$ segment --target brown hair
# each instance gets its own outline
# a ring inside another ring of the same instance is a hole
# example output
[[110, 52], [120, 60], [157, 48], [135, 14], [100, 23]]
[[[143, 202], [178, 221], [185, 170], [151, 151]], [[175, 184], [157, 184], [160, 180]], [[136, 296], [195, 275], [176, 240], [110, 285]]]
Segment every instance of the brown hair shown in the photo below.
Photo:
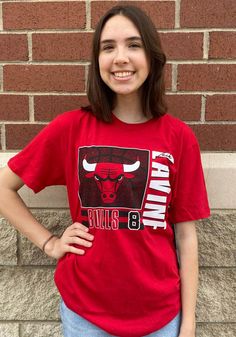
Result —
[[164, 66], [166, 61], [166, 57], [162, 49], [159, 36], [153, 23], [149, 17], [139, 8], [134, 6], [129, 5], [119, 6], [114, 7], [107, 11], [97, 24], [93, 38], [92, 53], [91, 64], [89, 70], [87, 89], [87, 94], [90, 105], [82, 109], [91, 111], [98, 118], [106, 122], [111, 122], [112, 118], [112, 110], [114, 107], [115, 94], [103, 81], [100, 75], [98, 59], [99, 57], [101, 34], [104, 26], [109, 19], [116, 15], [122, 15], [130, 19], [137, 28], [138, 29], [144, 44], [145, 51], [150, 63], [150, 71], [148, 76], [142, 86], [142, 104], [143, 112], [146, 116], [149, 112], [154, 117], [159, 117], [165, 114], [167, 109], [164, 97], [165, 93], [164, 78]]

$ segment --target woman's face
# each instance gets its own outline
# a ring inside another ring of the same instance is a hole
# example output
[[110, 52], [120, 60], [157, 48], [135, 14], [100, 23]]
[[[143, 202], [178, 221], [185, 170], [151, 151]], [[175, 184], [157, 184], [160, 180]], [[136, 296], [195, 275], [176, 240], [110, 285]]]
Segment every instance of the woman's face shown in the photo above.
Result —
[[100, 74], [102, 79], [110, 89], [118, 95], [128, 95], [137, 93], [146, 79], [149, 73], [149, 64], [140, 34], [134, 23], [124, 16], [120, 15], [115, 15], [106, 22], [101, 34], [99, 58], [99, 64]]

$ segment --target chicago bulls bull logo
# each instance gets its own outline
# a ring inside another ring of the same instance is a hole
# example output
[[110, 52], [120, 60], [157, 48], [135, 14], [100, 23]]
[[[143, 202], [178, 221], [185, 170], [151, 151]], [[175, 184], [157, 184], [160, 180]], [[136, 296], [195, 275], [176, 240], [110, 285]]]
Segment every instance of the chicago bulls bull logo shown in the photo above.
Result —
[[119, 209], [120, 214], [126, 216], [122, 209], [136, 210], [142, 208], [148, 177], [149, 151], [132, 148], [101, 146], [83, 146], [78, 148], [78, 176], [79, 187], [78, 194], [84, 214], [87, 214], [87, 209], [98, 208], [111, 209]]
[[87, 173], [85, 177], [94, 179], [101, 194], [101, 198], [104, 203], [107, 204], [113, 203], [116, 199], [118, 190], [124, 179], [130, 179], [134, 178], [134, 174], [131, 173], [135, 172], [140, 166], [140, 161], [137, 159], [134, 163], [130, 164], [125, 164], [109, 162], [99, 162], [89, 163], [85, 157], [82, 162], [83, 168]]

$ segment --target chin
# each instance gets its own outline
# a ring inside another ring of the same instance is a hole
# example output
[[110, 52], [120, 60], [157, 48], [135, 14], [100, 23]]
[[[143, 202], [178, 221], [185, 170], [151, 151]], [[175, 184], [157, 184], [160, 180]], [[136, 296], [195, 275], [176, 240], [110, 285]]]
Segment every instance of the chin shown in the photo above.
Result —
[[131, 95], [135, 95], [137, 92], [137, 91], [123, 92], [117, 92], [119, 91], [116, 92], [114, 93], [122, 97]]
[[115, 94], [120, 95], [128, 95], [138, 93], [140, 88], [129, 88], [131, 89], [127, 88], [128, 89], [123, 88], [119, 89], [114, 87], [110, 87], [110, 88]]

